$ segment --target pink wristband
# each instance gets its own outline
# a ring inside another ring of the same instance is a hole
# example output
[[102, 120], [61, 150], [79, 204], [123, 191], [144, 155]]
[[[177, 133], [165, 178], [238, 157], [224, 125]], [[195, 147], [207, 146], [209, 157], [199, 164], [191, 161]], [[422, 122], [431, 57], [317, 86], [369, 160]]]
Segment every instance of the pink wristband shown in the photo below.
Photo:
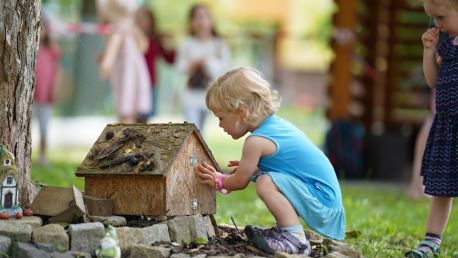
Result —
[[229, 192], [228, 190], [223, 188], [223, 183], [224, 179], [228, 176], [226, 175], [222, 174], [216, 177], [217, 188], [217, 192], [218, 190], [219, 192], [224, 194], [228, 194]]

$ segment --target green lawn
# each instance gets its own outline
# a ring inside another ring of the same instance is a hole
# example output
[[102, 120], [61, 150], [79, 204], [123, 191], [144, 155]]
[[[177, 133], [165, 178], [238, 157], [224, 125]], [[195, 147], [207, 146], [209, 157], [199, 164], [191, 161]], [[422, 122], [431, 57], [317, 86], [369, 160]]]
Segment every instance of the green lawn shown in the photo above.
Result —
[[[387, 184], [341, 182], [345, 209], [347, 216], [347, 231], [356, 231], [360, 233], [358, 238], [347, 238], [347, 242], [352, 246], [361, 250], [366, 257], [402, 257], [405, 251], [423, 237], [428, 208], [428, 200], [413, 202], [406, 198], [405, 190], [407, 186], [400, 185], [396, 186]], [[218, 222], [231, 224], [230, 219], [231, 215], [239, 227], [248, 224], [254, 224], [262, 226], [272, 226], [274, 221], [262, 202], [257, 197], [253, 186], [251, 183], [248, 188], [242, 191], [234, 192], [227, 196], [217, 195], [218, 206], [217, 217]], [[83, 179], [74, 177], [74, 171], [88, 152], [89, 148], [50, 150], [50, 166], [46, 169], [37, 164], [35, 152], [33, 156], [32, 169], [32, 179], [54, 186], [69, 186], [73, 184], [83, 190]], [[222, 168], [225, 169], [226, 162], [231, 159], [238, 159], [243, 140], [234, 141], [215, 125], [215, 121], [209, 120], [210, 125], [205, 132], [205, 138]], [[323, 139], [323, 133], [326, 129], [326, 124], [320, 112], [313, 113], [291, 109], [279, 111], [279, 114], [291, 121], [306, 132], [315, 143], [320, 144]], [[458, 230], [458, 217], [458, 207], [454, 206], [442, 243], [443, 257], [458, 257]]]

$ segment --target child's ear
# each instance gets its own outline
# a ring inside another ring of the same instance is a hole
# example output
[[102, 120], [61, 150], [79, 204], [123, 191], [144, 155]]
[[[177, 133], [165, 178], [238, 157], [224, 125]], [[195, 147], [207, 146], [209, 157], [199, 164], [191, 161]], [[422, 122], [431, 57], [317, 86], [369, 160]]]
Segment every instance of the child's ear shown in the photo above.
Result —
[[244, 121], [245, 122], [248, 116], [248, 109], [244, 106], [243, 106], [239, 108], [239, 111], [241, 115], [242, 119], [242, 121]]

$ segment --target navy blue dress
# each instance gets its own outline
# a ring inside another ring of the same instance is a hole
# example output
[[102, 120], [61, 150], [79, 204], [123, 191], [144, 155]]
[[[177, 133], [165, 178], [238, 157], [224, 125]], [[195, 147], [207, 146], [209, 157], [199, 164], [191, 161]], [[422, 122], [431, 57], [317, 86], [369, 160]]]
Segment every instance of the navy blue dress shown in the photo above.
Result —
[[425, 186], [425, 193], [433, 196], [458, 197], [458, 46], [453, 44], [454, 37], [448, 37], [438, 48], [438, 54], [440, 55], [442, 62], [439, 68], [436, 86], [436, 114], [428, 138], [422, 162], [421, 174], [424, 178], [423, 183]]

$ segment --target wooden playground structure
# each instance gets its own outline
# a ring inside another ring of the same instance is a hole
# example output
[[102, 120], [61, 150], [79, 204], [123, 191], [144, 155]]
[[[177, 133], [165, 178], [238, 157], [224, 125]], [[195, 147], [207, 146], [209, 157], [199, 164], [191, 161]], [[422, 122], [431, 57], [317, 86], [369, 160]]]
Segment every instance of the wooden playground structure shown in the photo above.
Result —
[[[380, 131], [389, 128], [407, 125], [418, 126], [429, 113], [429, 89], [422, 81], [421, 63], [422, 59], [422, 49], [421, 36], [428, 26], [430, 21], [424, 13], [421, 1], [393, 0], [335, 0], [338, 9], [333, 19], [335, 30], [332, 45], [335, 54], [335, 58], [330, 68], [331, 79], [329, 90], [329, 96], [331, 104], [328, 110], [328, 117], [332, 120], [343, 118], [355, 119], [363, 122], [365, 128]], [[414, 78], [420, 76], [419, 80]]]

